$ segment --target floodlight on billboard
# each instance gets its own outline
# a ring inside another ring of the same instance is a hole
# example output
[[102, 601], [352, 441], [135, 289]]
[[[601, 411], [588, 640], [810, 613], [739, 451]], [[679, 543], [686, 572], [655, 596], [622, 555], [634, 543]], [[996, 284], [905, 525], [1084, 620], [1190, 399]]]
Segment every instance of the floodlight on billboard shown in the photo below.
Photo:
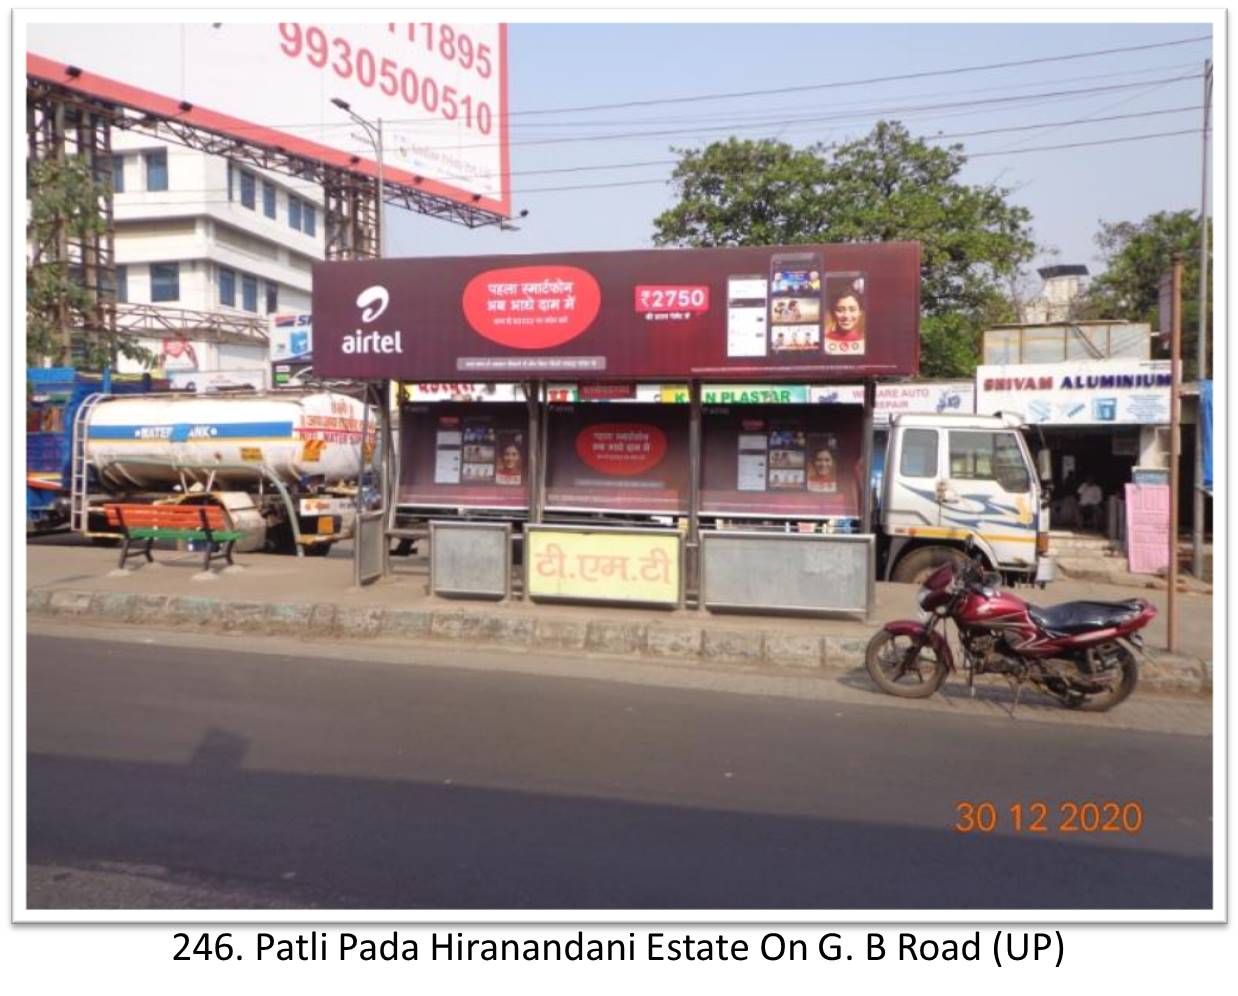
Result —
[[372, 176], [377, 173], [373, 147], [332, 101], [343, 101], [361, 118], [383, 121], [383, 176], [386, 181], [505, 216], [511, 216], [508, 155], [506, 26], [502, 24], [414, 23], [328, 24], [286, 22], [201, 24], [31, 24], [27, 26], [27, 73], [40, 78], [52, 77], [80, 92], [159, 115], [169, 115], [218, 133]]

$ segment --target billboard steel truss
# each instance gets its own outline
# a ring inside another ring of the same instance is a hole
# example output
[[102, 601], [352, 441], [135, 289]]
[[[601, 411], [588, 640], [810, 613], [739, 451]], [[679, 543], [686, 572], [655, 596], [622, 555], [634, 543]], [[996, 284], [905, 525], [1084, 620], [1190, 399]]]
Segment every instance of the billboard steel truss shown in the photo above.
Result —
[[[365, 172], [348, 170], [274, 145], [248, 141], [210, 129], [192, 121], [194, 106], [181, 101], [175, 114], [95, 96], [73, 84], [83, 71], [39, 59], [42, 68], [32, 71], [28, 60], [27, 91], [27, 131], [30, 164], [77, 153], [86, 156], [107, 195], [99, 197], [98, 212], [103, 222], [100, 233], [72, 238], [62, 225], [52, 236], [31, 247], [33, 265], [66, 263], [92, 300], [90, 309], [70, 311], [62, 304], [57, 318], [61, 328], [98, 332], [111, 336], [159, 328], [213, 338], [265, 340], [262, 330], [225, 328], [196, 318], [183, 328], [176, 323], [185, 316], [170, 314], [154, 321], [148, 313], [135, 321], [117, 321], [112, 184], [111, 129], [116, 128], [137, 132], [213, 155], [319, 184], [324, 192], [325, 255], [328, 260], [365, 259], [379, 256], [376, 184]], [[471, 228], [505, 224], [504, 215], [384, 178], [382, 194], [385, 203]]]

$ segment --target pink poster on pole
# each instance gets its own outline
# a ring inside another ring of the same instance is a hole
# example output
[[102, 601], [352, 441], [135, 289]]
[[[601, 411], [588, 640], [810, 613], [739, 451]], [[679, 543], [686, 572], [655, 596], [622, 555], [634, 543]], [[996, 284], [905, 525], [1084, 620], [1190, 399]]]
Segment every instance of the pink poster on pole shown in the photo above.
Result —
[[1168, 571], [1169, 516], [1170, 492], [1168, 485], [1137, 484], [1127, 483], [1125, 487], [1127, 550], [1130, 568], [1131, 573], [1158, 574]]

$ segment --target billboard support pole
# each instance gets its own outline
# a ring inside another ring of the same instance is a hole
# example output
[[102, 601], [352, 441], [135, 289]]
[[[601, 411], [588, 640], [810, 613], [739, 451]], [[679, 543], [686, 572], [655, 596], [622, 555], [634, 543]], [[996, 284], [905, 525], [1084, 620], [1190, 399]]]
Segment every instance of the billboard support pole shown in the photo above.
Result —
[[700, 557], [699, 524], [702, 422], [701, 415], [701, 382], [695, 378], [689, 381], [689, 496], [690, 500], [687, 545], [687, 565], [686, 592], [695, 592], [697, 608], [700, 608]]
[[1178, 620], [1177, 592], [1178, 570], [1178, 529], [1180, 468], [1180, 409], [1182, 294], [1183, 255], [1176, 252], [1173, 257], [1172, 288], [1171, 398], [1169, 526], [1168, 531], [1168, 583], [1167, 648], [1171, 654], [1176, 652]]
[[529, 522], [535, 524], [542, 522], [542, 514], [544, 487], [544, 459], [545, 449], [543, 443], [544, 430], [542, 423], [539, 391], [537, 382], [525, 382], [524, 387], [528, 412], [529, 508]]
[[862, 438], [862, 476], [859, 483], [861, 490], [861, 534], [868, 534], [874, 531], [872, 519], [873, 514], [872, 471], [874, 420], [876, 388], [875, 378], [867, 378], [864, 383], [864, 404]]
[[[1199, 305], [1197, 327], [1197, 385], [1207, 378], [1208, 311], [1208, 223], [1207, 219], [1208, 189], [1209, 120], [1212, 84], [1212, 60], [1205, 60], [1201, 180]], [[1202, 581], [1205, 507], [1202, 396], [1199, 394], [1195, 428], [1195, 454], [1192, 538], [1192, 574]]]

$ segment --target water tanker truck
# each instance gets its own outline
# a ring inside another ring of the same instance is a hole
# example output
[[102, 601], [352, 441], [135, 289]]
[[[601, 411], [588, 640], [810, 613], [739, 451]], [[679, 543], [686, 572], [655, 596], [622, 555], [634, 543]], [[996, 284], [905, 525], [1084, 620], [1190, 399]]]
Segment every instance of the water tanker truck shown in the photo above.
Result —
[[158, 394], [138, 396], [97, 395], [82, 402], [75, 419], [73, 529], [95, 536], [110, 534], [104, 507], [107, 503], [162, 502], [214, 503], [224, 506], [234, 527], [247, 535], [237, 548], [324, 555], [334, 541], [352, 535], [356, 489], [375, 437], [374, 420], [369, 419], [366, 445], [361, 445], [366, 412], [362, 402], [345, 394], [323, 391], [282, 391], [213, 396]]

